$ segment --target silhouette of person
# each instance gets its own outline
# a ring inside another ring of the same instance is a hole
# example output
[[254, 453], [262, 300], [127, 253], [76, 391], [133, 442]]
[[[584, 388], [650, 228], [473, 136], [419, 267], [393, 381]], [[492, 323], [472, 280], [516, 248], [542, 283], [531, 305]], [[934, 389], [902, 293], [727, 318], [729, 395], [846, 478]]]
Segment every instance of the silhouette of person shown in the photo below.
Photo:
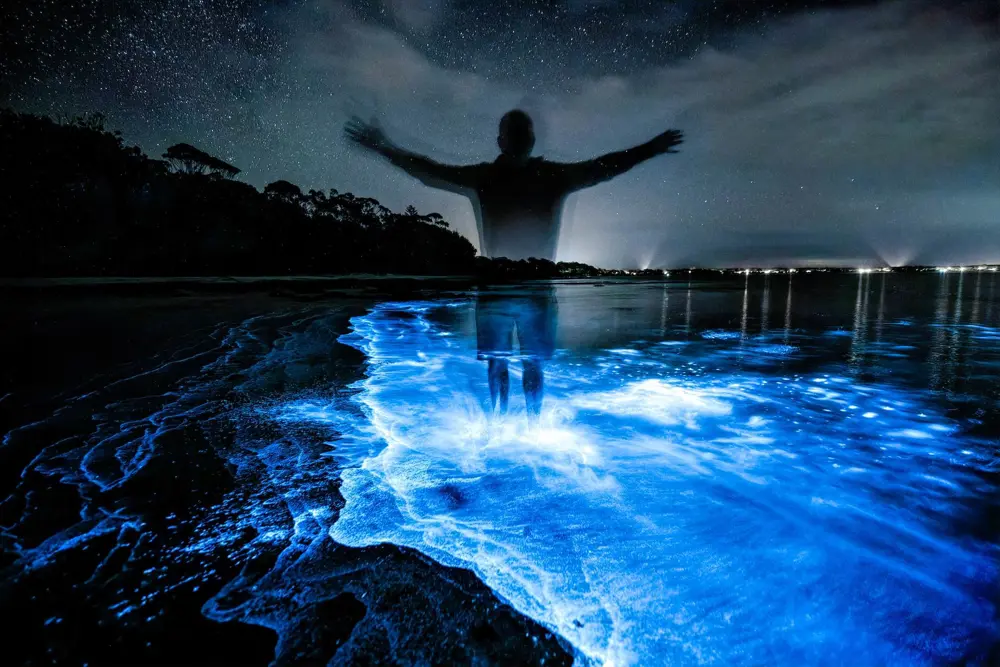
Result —
[[[380, 155], [429, 186], [465, 195], [472, 201], [477, 221], [481, 251], [484, 256], [514, 259], [540, 258], [554, 261], [564, 203], [569, 194], [613, 178], [658, 155], [678, 152], [673, 149], [684, 141], [680, 130], [668, 130], [641, 145], [581, 162], [561, 163], [530, 156], [536, 142], [532, 120], [523, 110], [508, 111], [500, 121], [497, 141], [501, 154], [492, 162], [461, 166], [445, 165], [394, 144], [374, 119], [367, 123], [355, 116], [344, 126], [347, 139]], [[505, 413], [509, 394], [508, 363], [512, 353], [513, 331], [517, 330], [523, 367], [522, 377], [528, 413], [536, 417], [540, 410], [543, 386], [542, 362], [554, 352], [555, 299], [550, 286], [535, 293], [513, 297], [480, 293], [477, 299], [477, 333], [480, 359], [487, 359], [492, 408]]]

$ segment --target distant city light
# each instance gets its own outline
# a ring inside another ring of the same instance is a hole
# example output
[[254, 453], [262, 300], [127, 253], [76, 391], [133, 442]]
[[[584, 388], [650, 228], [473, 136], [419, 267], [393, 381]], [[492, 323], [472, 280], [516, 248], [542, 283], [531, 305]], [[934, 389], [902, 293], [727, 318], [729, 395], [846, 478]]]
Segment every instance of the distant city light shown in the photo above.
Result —
[[738, 268], [732, 267], [724, 268], [692, 267], [684, 269], [617, 269], [618, 275], [644, 275], [661, 274], [666, 277], [677, 273], [714, 272], [722, 274], [735, 274], [742, 275], [761, 274], [765, 275], [780, 274], [842, 272], [851, 272], [862, 274], [926, 271], [935, 271], [940, 273], [973, 271], [984, 272], [995, 272], [1000, 271], [1000, 264], [996, 265], [985, 264], [970, 266], [911, 266], [847, 267], [807, 268]]

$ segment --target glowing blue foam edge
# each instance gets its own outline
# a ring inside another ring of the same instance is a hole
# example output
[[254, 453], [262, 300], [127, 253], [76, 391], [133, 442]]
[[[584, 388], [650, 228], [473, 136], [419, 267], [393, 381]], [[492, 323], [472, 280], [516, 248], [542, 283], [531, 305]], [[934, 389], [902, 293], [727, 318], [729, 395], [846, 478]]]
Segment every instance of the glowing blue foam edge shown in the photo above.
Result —
[[427, 317], [442, 303], [381, 304], [368, 315], [352, 320], [353, 331], [340, 339], [366, 353], [369, 372], [354, 399], [361, 411], [296, 402], [275, 408], [275, 419], [353, 421], [359, 444], [338, 446], [345, 505], [329, 533], [340, 543], [359, 547], [386, 542], [417, 549], [443, 564], [470, 568], [512, 606], [563, 635], [587, 660], [609, 664], [762, 664], [928, 664], [959, 658], [975, 644], [995, 636], [992, 607], [981, 593], [997, 577], [996, 547], [950, 536], [942, 529], [965, 501], [985, 491], [975, 472], [990, 461], [981, 443], [970, 442], [918, 394], [889, 386], [865, 386], [838, 375], [776, 377], [744, 372], [688, 373], [663, 361], [656, 346], [555, 362], [548, 365], [546, 405], [540, 424], [530, 428], [516, 410], [500, 425], [484, 417], [485, 373], [470, 342], [446, 334]]
[[[366, 353], [368, 375], [349, 390], [313, 391], [260, 399], [268, 375], [308, 364], [332, 343], [322, 313], [257, 318], [220, 332], [216, 357], [177, 359], [198, 367], [161, 396], [137, 399], [126, 422], [114, 411], [94, 411], [95, 431], [74, 446], [70, 440], [51, 443], [24, 469], [80, 488], [80, 521], [29, 548], [11, 540], [24, 570], [54, 566], [61, 552], [87, 548], [100, 536], [115, 535], [115, 544], [89, 578], [96, 586], [121, 577], [115, 561], [144, 549], [161, 563], [144, 574], [140, 587], [113, 591], [109, 614], [123, 624], [142, 624], [160, 616], [171, 589], [216, 581], [213, 563], [221, 549], [236, 564], [277, 554], [275, 565], [260, 577], [240, 574], [204, 605], [208, 618], [256, 623], [278, 631], [280, 656], [299, 606], [338, 595], [337, 564], [327, 565], [318, 546], [328, 534], [346, 545], [393, 543], [413, 548], [443, 563], [469, 568], [510, 604], [570, 640], [584, 663], [932, 665], [980, 655], [998, 636], [993, 603], [999, 553], [995, 545], [952, 534], [951, 526], [992, 492], [983, 476], [997, 470], [996, 443], [973, 440], [929, 395], [897, 386], [859, 384], [842, 365], [803, 375], [781, 373], [778, 363], [795, 349], [767, 337], [705, 336], [705, 346], [693, 340], [644, 343], [593, 353], [561, 351], [547, 367], [545, 410], [538, 428], [526, 429], [519, 401], [505, 423], [489, 425], [484, 416], [485, 371], [470, 340], [441, 325], [442, 315], [467, 324], [473, 315], [469, 301], [384, 304], [352, 322], [352, 332], [341, 339]], [[215, 441], [216, 453], [232, 465], [239, 487], [202, 516], [166, 519], [195, 529], [190, 538], [157, 549], [139, 511], [110, 510], [95, 501], [95, 490], [118, 488], [163, 456], [163, 435], [175, 427], [230, 420], [235, 438]], [[278, 327], [281, 344], [260, 345], [256, 325]], [[282, 437], [253, 433], [258, 421], [275, 425]], [[977, 337], [996, 341], [998, 330], [978, 327]], [[190, 568], [209, 563], [194, 576], [176, 572], [178, 563]], [[235, 392], [253, 400], [243, 407], [230, 402]], [[311, 578], [302, 579], [302, 562], [309, 559]], [[70, 409], [89, 411], [82, 399]]]

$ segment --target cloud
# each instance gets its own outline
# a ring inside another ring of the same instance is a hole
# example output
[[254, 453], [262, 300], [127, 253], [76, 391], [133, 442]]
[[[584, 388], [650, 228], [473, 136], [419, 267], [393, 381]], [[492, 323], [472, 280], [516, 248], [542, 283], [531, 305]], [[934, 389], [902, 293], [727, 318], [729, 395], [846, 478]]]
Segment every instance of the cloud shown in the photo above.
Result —
[[[1000, 47], [995, 34], [953, 12], [900, 2], [795, 15], [770, 25], [766, 31], [739, 35], [725, 51], [705, 47], [691, 58], [628, 76], [574, 77], [548, 89], [530, 91], [468, 71], [448, 70], [430, 61], [397, 32], [359, 22], [339, 3], [329, 2], [328, 13], [340, 20], [300, 25], [293, 78], [308, 70], [311, 85], [325, 86], [344, 114], [353, 100], [372, 100], [399, 137], [441, 159], [478, 162], [495, 154], [495, 122], [504, 111], [527, 100], [546, 131], [539, 149], [555, 159], [580, 159], [641, 141], [669, 126], [681, 127], [688, 135], [681, 154], [656, 160], [615, 182], [581, 194], [569, 216], [559, 256], [602, 264], [645, 255], [650, 247], [663, 248], [652, 264], [710, 259], [712, 246], [743, 244], [745, 256], [790, 253], [805, 260], [821, 252], [821, 240], [778, 248], [773, 236], [802, 232], [828, 239], [825, 256], [880, 259], [930, 255], [943, 227], [969, 243], [955, 242], [938, 261], [961, 261], [964, 252], [976, 261], [1000, 260], [1000, 242], [970, 238], [999, 225], [996, 193], [1000, 183]], [[440, 201], [461, 230], [472, 235], [471, 209], [444, 195], [431, 194], [389, 170], [371, 164], [370, 194], [390, 200], [393, 193], [421, 201]], [[421, 20], [396, 9], [398, 19], [417, 30]], [[422, 6], [436, 21], [442, 14], [434, 2]], [[345, 160], [364, 165], [367, 158], [350, 154], [341, 146]], [[893, 249], [905, 234], [907, 250]]]
[[450, 3], [446, 0], [385, 0], [384, 4], [392, 16], [400, 23], [415, 32], [424, 34], [428, 33], [440, 22]]
[[796, 16], [770, 28], [766, 34], [743, 38], [725, 53], [706, 47], [691, 60], [654, 70], [630, 80], [611, 78], [581, 82], [578, 93], [562, 98], [563, 106], [570, 118], [587, 109], [592, 117], [619, 110], [638, 115], [643, 108], [671, 111], [705, 155], [738, 167], [784, 167], [797, 172], [819, 170], [917, 167], [921, 172], [929, 165], [950, 166], [990, 154], [1000, 143], [1000, 76], [1000, 49], [995, 35], [945, 12], [913, 9], [908, 5], [896, 3], [873, 8], [829, 11]]

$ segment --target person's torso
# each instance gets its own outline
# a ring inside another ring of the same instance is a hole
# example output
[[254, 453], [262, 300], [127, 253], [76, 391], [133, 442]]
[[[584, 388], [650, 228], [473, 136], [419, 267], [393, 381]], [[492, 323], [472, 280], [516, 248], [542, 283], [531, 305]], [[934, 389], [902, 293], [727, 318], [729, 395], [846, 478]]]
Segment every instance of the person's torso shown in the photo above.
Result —
[[531, 257], [554, 260], [559, 233], [561, 213], [566, 191], [556, 167], [540, 158], [535, 158], [522, 165], [506, 163], [500, 160], [486, 166], [477, 189], [478, 202], [482, 219], [484, 254], [491, 257], [507, 257], [511, 259], [523, 259]]

